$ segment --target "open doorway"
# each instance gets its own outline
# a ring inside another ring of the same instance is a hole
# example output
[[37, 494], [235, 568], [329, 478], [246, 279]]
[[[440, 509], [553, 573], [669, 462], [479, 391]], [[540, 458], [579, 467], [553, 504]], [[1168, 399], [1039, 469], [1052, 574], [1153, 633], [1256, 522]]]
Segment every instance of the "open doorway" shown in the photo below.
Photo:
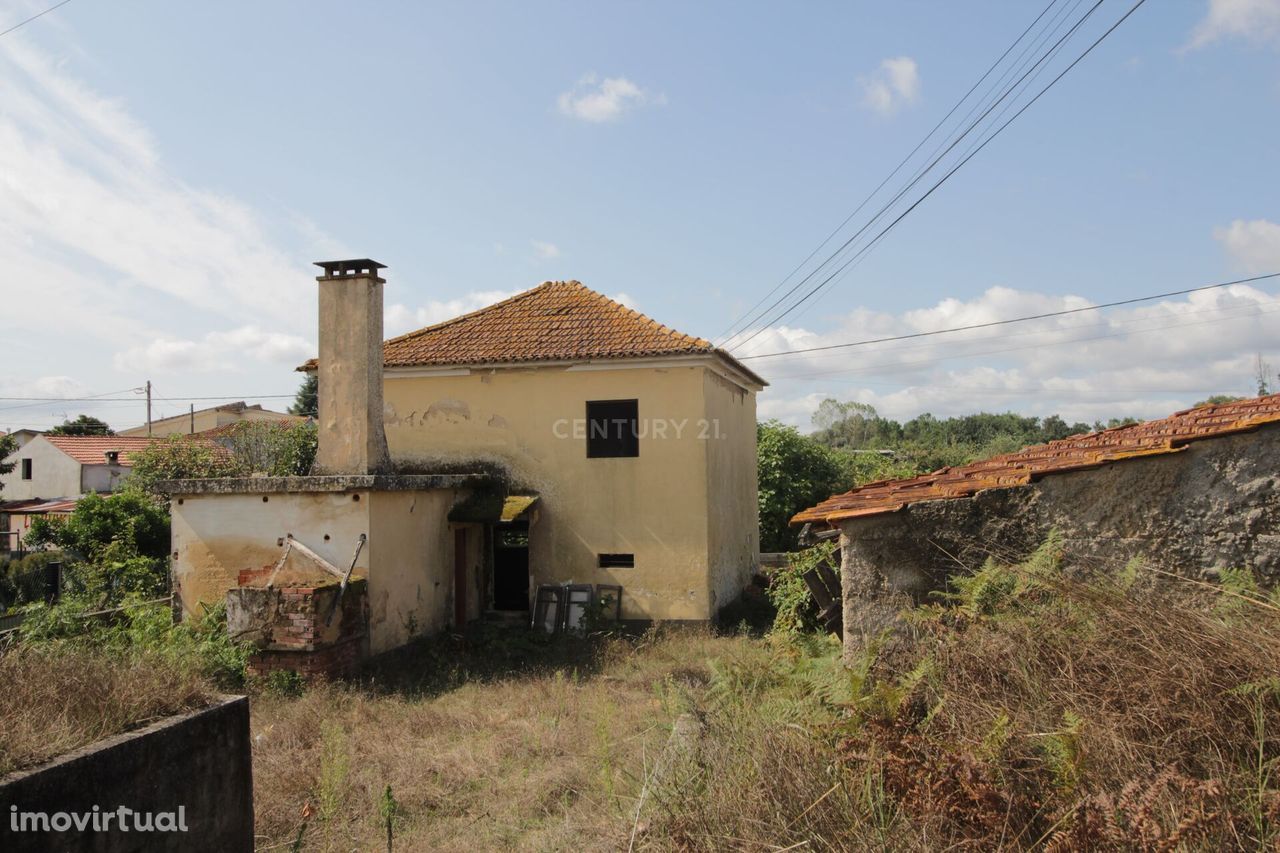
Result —
[[493, 572], [494, 609], [500, 611], [527, 611], [529, 607], [529, 526], [527, 521], [516, 521], [495, 525]]

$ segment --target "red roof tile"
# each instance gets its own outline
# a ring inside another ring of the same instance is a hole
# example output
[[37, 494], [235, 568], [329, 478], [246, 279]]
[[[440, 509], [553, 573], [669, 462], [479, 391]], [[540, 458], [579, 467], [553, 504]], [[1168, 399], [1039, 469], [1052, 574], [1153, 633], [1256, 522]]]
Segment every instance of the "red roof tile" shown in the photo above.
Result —
[[[725, 360], [753, 380], [764, 384], [762, 379], [708, 341], [678, 332], [588, 288], [576, 281], [551, 281], [480, 310], [391, 339], [384, 344], [385, 367], [463, 365], [592, 359], [631, 358], [687, 354], [713, 354]], [[317, 363], [314, 358], [299, 369], [313, 370]]]
[[1050, 474], [1090, 468], [1125, 459], [1178, 452], [1190, 442], [1251, 430], [1263, 424], [1280, 422], [1280, 394], [1223, 404], [1203, 406], [1177, 413], [1165, 419], [1075, 436], [1049, 443], [912, 478], [871, 483], [833, 497], [792, 517], [791, 523], [829, 522], [896, 511], [913, 502], [966, 497], [987, 489], [1020, 486]]
[[120, 465], [131, 465], [130, 456], [146, 447], [157, 439], [143, 436], [51, 436], [45, 435], [45, 439], [66, 454], [82, 464], [106, 464], [105, 452], [110, 451], [120, 451]]

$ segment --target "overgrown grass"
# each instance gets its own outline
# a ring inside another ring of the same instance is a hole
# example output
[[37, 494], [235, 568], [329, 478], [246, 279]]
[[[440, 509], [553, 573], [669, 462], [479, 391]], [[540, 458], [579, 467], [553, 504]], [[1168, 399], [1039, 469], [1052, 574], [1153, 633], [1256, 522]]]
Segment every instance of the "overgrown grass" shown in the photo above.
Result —
[[1114, 570], [1078, 565], [1063, 571], [1059, 542], [1051, 541], [1027, 562], [1011, 565], [995, 560], [957, 584], [949, 602], [910, 613], [911, 631], [869, 649], [847, 674], [827, 671], [809, 654], [777, 655], [769, 671], [716, 677], [702, 702], [704, 734], [665, 781], [650, 836], [658, 846], [705, 850], [801, 845], [808, 849], [935, 849], [953, 846], [1020, 849], [1211, 849], [1269, 847], [1276, 843], [1280, 800], [1275, 774], [1280, 729], [1280, 613], [1247, 583], [1213, 589], [1151, 580], [1151, 573], [1134, 564]]
[[76, 646], [41, 645], [9, 647], [0, 656], [0, 775], [40, 763], [103, 738], [144, 725], [169, 715], [195, 709], [209, 704], [216, 692], [211, 683], [170, 655], [147, 652], [122, 657], [110, 650]]

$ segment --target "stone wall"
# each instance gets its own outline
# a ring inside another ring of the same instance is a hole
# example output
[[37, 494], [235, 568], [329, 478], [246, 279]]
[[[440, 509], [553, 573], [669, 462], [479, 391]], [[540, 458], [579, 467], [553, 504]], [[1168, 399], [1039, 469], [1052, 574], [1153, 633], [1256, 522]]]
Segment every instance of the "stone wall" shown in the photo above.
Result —
[[[61, 757], [41, 767], [0, 778], [0, 849], [13, 853], [44, 851], [111, 853], [140, 850], [233, 853], [254, 850], [249, 704], [246, 697], [232, 697], [207, 709], [163, 720], [147, 727], [107, 739]], [[88, 815], [85, 830], [52, 831], [52, 826]], [[150, 815], [152, 828], [174, 826], [170, 831], [137, 832], [140, 815]], [[119, 831], [120, 807], [140, 814], [124, 813], [128, 831]], [[100, 827], [109, 811], [113, 819], [103, 830], [93, 831], [94, 814]], [[39, 813], [52, 823], [43, 831], [39, 817], [24, 817], [24, 813]]]
[[984, 491], [972, 497], [916, 503], [897, 512], [841, 522], [846, 654], [851, 653], [893, 621], [899, 609], [944, 586], [949, 576], [979, 567], [991, 555], [1013, 560], [1034, 550], [1055, 529], [1063, 536], [1069, 560], [1084, 565], [1121, 567], [1135, 556], [1154, 567], [1193, 578], [1226, 567], [1248, 567], [1272, 582], [1280, 577], [1280, 425], [1271, 425], [1252, 432], [1194, 442], [1175, 453], [1124, 460], [1098, 468], [1050, 475], [1028, 486]]

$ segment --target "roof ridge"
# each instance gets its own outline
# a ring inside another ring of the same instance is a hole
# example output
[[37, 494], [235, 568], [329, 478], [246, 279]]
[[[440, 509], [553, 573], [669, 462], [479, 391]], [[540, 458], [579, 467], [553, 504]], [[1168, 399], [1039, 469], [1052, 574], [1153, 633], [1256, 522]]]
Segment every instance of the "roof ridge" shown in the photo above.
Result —
[[433, 324], [387, 339], [382, 343], [385, 345], [412, 339], [418, 336], [450, 326], [462, 321], [481, 315], [528, 297], [537, 292], [548, 289], [557, 284], [581, 284], [575, 281], [563, 281], [545, 280], [538, 285], [494, 303], [437, 323]]

